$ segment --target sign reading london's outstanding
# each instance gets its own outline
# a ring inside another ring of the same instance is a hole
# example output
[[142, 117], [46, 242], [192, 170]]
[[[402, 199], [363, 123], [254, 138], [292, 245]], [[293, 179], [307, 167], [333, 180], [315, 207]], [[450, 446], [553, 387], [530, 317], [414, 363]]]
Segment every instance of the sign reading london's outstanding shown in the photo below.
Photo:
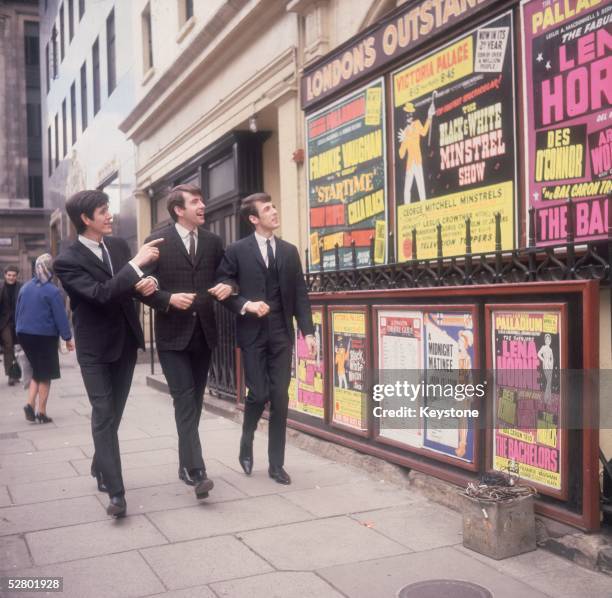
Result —
[[[393, 131], [394, 181], [397, 210], [397, 261], [404, 261], [414, 257], [427, 258], [437, 257], [437, 226], [442, 225], [443, 256], [465, 254], [465, 218], [471, 218], [472, 252], [492, 251], [495, 246], [495, 214], [500, 212], [502, 249], [512, 249], [515, 243], [515, 193], [516, 189], [513, 37], [512, 15], [508, 13], [451, 42], [447, 45], [393, 73]], [[413, 247], [412, 229], [416, 230], [417, 248]]]
[[[526, 155], [527, 207], [535, 207], [535, 237], [538, 244], [549, 245], [565, 240], [573, 218], [572, 233], [577, 241], [607, 238], [609, 201], [606, 196], [612, 192], [612, 27], [611, 23], [612, 5], [598, 0], [533, 0], [522, 5], [524, 36], [524, 61], [527, 151]], [[567, 199], [576, 200], [575, 211], [568, 216]]]
[[383, 80], [377, 80], [359, 91], [308, 117], [306, 123], [308, 146], [308, 173], [310, 266], [312, 270], [320, 270], [322, 260], [324, 269], [336, 268], [336, 246], [338, 247], [339, 268], [353, 268], [353, 242], [357, 267], [371, 264], [371, 244], [374, 243], [374, 263], [386, 262], [387, 218], [384, 104]]

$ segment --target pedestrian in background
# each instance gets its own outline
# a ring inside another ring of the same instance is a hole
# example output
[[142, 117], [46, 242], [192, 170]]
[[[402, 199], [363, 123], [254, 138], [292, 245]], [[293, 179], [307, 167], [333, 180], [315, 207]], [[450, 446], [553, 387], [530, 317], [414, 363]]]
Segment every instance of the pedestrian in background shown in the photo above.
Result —
[[[66, 345], [69, 351], [74, 350], [71, 331], [60, 291], [52, 282], [52, 255], [45, 253], [38, 257], [35, 264], [35, 273], [33, 278], [21, 288], [17, 299], [16, 314], [16, 328], [18, 340], [32, 367], [32, 379], [29, 386], [28, 402], [24, 407], [25, 416], [28, 421], [36, 421], [47, 424], [53, 420], [47, 416], [46, 409], [50, 388], [51, 380], [60, 378], [58, 347], [59, 335], [66, 341]], [[36, 400], [38, 396], [38, 407], [36, 410]]]
[[12, 368], [15, 361], [14, 346], [16, 337], [15, 330], [15, 311], [17, 298], [22, 285], [17, 281], [19, 270], [16, 266], [8, 265], [4, 271], [4, 282], [0, 288], [0, 337], [3, 347], [3, 357], [5, 374], [8, 378], [9, 387], [15, 385], [18, 381], [13, 374]]

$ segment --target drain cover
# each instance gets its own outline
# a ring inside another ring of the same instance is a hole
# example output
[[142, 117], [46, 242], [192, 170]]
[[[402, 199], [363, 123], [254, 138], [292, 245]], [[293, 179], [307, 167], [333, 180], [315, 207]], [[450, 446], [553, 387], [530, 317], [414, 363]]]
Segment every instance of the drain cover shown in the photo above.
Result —
[[409, 585], [401, 589], [398, 594], [398, 598], [494, 598], [490, 591], [483, 587], [472, 583], [458, 580], [442, 580], [429, 580]]

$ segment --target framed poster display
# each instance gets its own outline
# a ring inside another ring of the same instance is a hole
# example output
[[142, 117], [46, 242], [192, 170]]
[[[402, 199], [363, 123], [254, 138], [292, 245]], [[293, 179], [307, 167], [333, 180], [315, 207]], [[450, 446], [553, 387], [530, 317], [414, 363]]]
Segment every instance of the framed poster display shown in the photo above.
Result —
[[[379, 385], [400, 383], [419, 384], [422, 379], [429, 388], [445, 385], [455, 393], [474, 382], [472, 374], [479, 366], [477, 311], [474, 305], [441, 305], [435, 308], [429, 306], [411, 305], [407, 306], [374, 306], [373, 327], [374, 349]], [[395, 401], [379, 398], [382, 409], [386, 402], [394, 409], [402, 403], [413, 408], [413, 412], [403, 419], [375, 417], [375, 432], [377, 441], [410, 450], [473, 471], [479, 470], [479, 431], [476, 419], [460, 414], [459, 410], [480, 410], [480, 400], [466, 397], [461, 401], [425, 391], [409, 400]], [[429, 416], [431, 410], [439, 410], [457, 407], [457, 417], [449, 416], [435, 420]]]
[[328, 319], [330, 330], [330, 368], [331, 402], [331, 425], [342, 428], [362, 436], [367, 436], [369, 432], [369, 417], [368, 392], [366, 376], [366, 366], [370, 363], [368, 341], [368, 317], [367, 308], [360, 306], [335, 306], [328, 308]]
[[[393, 147], [393, 170], [396, 205], [396, 254], [399, 262], [412, 259], [416, 253], [420, 260], [437, 257], [437, 224], [443, 226], [443, 257], [463, 255], [465, 251], [465, 218], [471, 218], [472, 249], [475, 254], [495, 249], [495, 213], [501, 213], [501, 249], [506, 250], [515, 248], [517, 235], [515, 202], [517, 177], [515, 153], [515, 81], [513, 15], [508, 11], [392, 73]], [[412, 247], [412, 229], [416, 229], [417, 248]]]
[[318, 111], [306, 116], [307, 161], [307, 180], [309, 204], [309, 230], [310, 270], [319, 271], [322, 259], [325, 270], [335, 268], [335, 246], [338, 245], [339, 269], [353, 268], [352, 242], [354, 241], [357, 266], [369, 266], [371, 261], [370, 238], [375, 240], [374, 260], [376, 264], [387, 263], [387, 197], [384, 80], [380, 78]]
[[[525, 170], [527, 209], [535, 208], [534, 230], [530, 232], [539, 246], [565, 242], [570, 231], [578, 242], [606, 239], [608, 232], [609, 197], [612, 192], [612, 46], [610, 42], [610, 17], [612, 10], [610, 3], [588, 2], [565, 0], [561, 12], [557, 10], [560, 5], [544, 0], [530, 0], [521, 4], [525, 119]], [[568, 215], [568, 198], [575, 202], [573, 213]]]
[[315, 331], [316, 353], [314, 357], [311, 356], [302, 333], [296, 328], [296, 341], [294, 350], [295, 360], [295, 376], [292, 381], [294, 392], [290, 394], [289, 409], [315, 417], [323, 419], [325, 415], [325, 373], [326, 355], [324, 319], [324, 312], [321, 306], [312, 306], [312, 314]]
[[568, 480], [568, 449], [567, 430], [564, 426], [565, 398], [562, 386], [561, 371], [567, 367], [567, 307], [565, 303], [552, 304], [489, 304], [485, 305], [487, 346], [487, 367], [492, 369], [494, 374], [490, 452], [489, 464], [494, 470], [517, 473], [523, 481], [534, 486], [542, 493], [563, 499], [567, 498]]

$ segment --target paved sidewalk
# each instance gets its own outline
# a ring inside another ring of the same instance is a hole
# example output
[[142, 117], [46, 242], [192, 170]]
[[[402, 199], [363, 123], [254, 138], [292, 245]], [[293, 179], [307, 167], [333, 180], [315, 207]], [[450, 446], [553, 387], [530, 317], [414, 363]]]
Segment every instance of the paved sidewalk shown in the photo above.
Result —
[[53, 424], [29, 424], [22, 414], [26, 391], [0, 380], [0, 576], [63, 576], [63, 596], [120, 598], [125, 596], [289, 598], [300, 597], [394, 597], [402, 586], [428, 579], [462, 579], [488, 588], [495, 598], [568, 597], [611, 598], [612, 578], [582, 568], [542, 550], [498, 562], [464, 549], [461, 544], [461, 519], [458, 514], [423, 497], [416, 491], [402, 489], [365, 475], [357, 469], [325, 459], [288, 444], [286, 464], [294, 484], [285, 488], [268, 479], [265, 435], [257, 433], [254, 471], [250, 479], [243, 474], [237, 460], [240, 427], [234, 422], [206, 413], [200, 426], [208, 472], [216, 483], [209, 499], [197, 503], [192, 489], [177, 481], [176, 434], [170, 398], [144, 385], [148, 365], [138, 365], [120, 432], [128, 517], [115, 521], [106, 516], [107, 497], [97, 492], [95, 481], [88, 475], [92, 450], [88, 405], [74, 356], [63, 356], [62, 380], [53, 382], [48, 408]]

